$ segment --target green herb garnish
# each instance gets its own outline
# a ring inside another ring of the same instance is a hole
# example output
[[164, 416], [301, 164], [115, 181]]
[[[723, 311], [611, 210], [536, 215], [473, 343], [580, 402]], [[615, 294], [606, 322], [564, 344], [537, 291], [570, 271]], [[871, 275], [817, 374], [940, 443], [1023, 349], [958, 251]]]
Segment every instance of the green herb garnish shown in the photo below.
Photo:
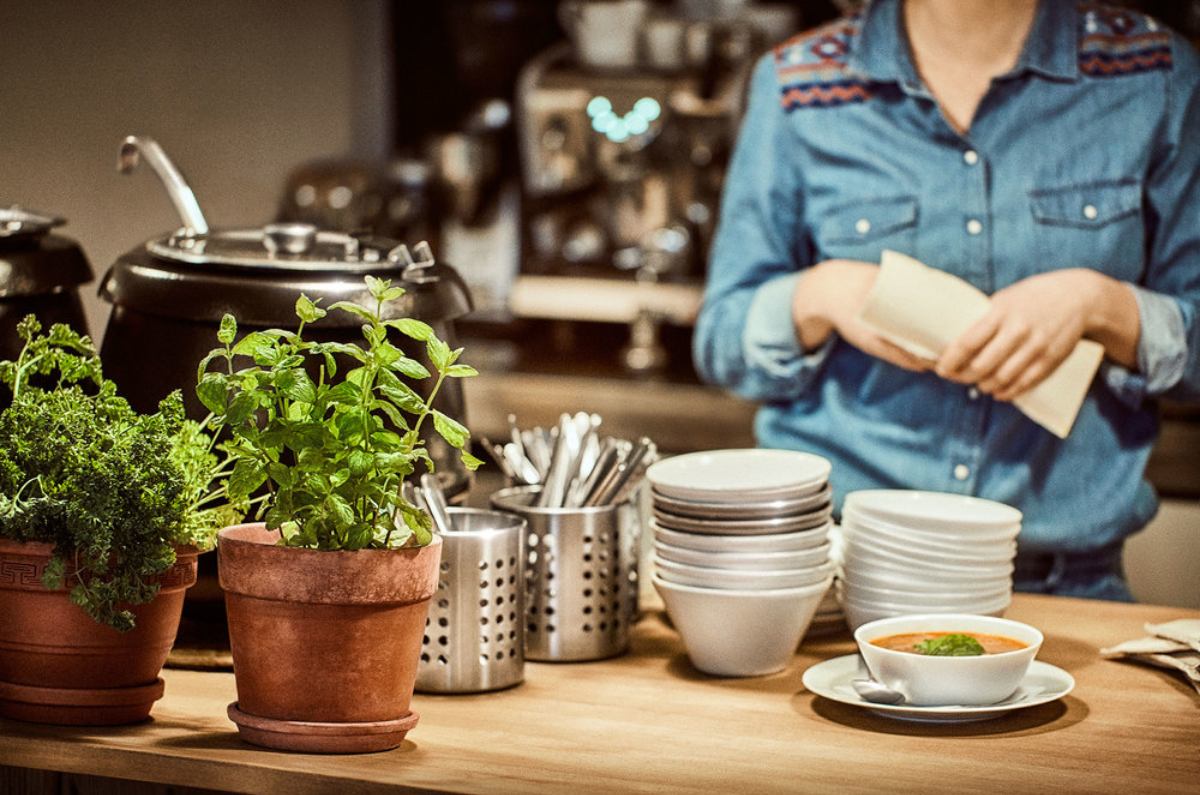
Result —
[[960, 633], [951, 633], [935, 638], [931, 638], [914, 645], [914, 651], [920, 654], [932, 656], [977, 656], [985, 654], [984, 648], [977, 639], [969, 635]]
[[[341, 300], [328, 308], [359, 319], [365, 344], [311, 341], [302, 337], [306, 326], [326, 317], [327, 311], [302, 294], [296, 304], [297, 330], [252, 331], [236, 341], [238, 330], [234, 317], [225, 315], [217, 335], [222, 347], [213, 350], [199, 365], [197, 396], [212, 413], [207, 425], [216, 433], [225, 428], [233, 438], [225, 446], [234, 461], [226, 486], [230, 499], [250, 501], [269, 529], [280, 529], [282, 545], [323, 550], [351, 550], [425, 545], [432, 540], [430, 516], [406, 500], [400, 486], [419, 464], [432, 473], [434, 466], [420, 433], [427, 420], [473, 471], [481, 462], [464, 449], [470, 439], [468, 429], [432, 406], [445, 379], [475, 376], [474, 368], [457, 362], [463, 349], [451, 349], [426, 323], [410, 318], [384, 319], [385, 307], [406, 293], [389, 281], [366, 276], [365, 287], [372, 307]], [[392, 330], [424, 345], [427, 360], [437, 375], [393, 345], [387, 337]], [[410, 383], [428, 379], [434, 380], [425, 398]], [[351, 361], [351, 369], [340, 374], [338, 358]]]

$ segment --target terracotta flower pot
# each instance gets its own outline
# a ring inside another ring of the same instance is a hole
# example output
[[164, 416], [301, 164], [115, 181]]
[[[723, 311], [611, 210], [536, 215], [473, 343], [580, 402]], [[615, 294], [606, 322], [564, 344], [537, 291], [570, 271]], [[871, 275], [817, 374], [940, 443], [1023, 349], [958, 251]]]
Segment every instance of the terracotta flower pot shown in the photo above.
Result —
[[134, 630], [124, 633], [96, 622], [70, 601], [67, 589], [47, 590], [40, 581], [54, 549], [51, 543], [0, 540], [0, 716], [41, 723], [89, 725], [113, 725], [146, 720], [153, 704], [163, 693], [163, 681], [157, 677], [176, 638], [185, 590], [196, 580], [197, 549], [177, 548], [177, 563], [159, 578], [160, 592], [152, 602], [131, 608], [137, 621]]
[[279, 534], [260, 523], [234, 526], [220, 531], [218, 545], [219, 580], [225, 594], [238, 699], [228, 710], [243, 739], [254, 744], [286, 750], [334, 753], [381, 751], [398, 746], [418, 718], [409, 710], [430, 599], [437, 588], [441, 538], [422, 548], [398, 550], [321, 551], [277, 546]]

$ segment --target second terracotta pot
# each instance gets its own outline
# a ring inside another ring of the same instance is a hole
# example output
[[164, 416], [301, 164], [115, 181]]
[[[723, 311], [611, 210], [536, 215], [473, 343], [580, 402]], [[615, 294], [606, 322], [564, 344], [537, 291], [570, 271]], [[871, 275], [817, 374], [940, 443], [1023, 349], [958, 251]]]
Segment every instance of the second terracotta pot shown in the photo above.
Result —
[[41, 723], [107, 725], [129, 723], [146, 719], [155, 701], [163, 695], [163, 683], [158, 675], [173, 644], [180, 619], [185, 590], [195, 582], [198, 550], [190, 547], [176, 548], [177, 563], [157, 579], [160, 587], [157, 597], [148, 603], [131, 607], [137, 626], [125, 634], [95, 621], [70, 600], [68, 588], [48, 590], [41, 580], [52, 558], [53, 543], [21, 542], [0, 539], [0, 716]]
[[255, 744], [288, 750], [335, 753], [377, 751], [398, 746], [417, 718], [409, 709], [430, 600], [437, 587], [441, 538], [422, 548], [395, 550], [324, 551], [278, 546], [279, 534], [260, 523], [234, 526], [220, 532], [218, 547], [219, 580], [225, 595], [238, 698], [229, 711], [243, 738]]

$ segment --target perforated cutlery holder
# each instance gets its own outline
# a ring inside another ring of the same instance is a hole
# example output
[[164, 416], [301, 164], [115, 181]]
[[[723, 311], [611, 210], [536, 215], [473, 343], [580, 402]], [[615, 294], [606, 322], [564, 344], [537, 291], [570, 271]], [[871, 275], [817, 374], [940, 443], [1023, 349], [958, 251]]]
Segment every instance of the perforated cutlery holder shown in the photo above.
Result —
[[472, 693], [498, 690], [521, 683], [524, 677], [524, 550], [525, 520], [511, 513], [450, 507], [449, 512], [455, 531], [442, 534], [443, 546], [439, 584], [431, 604], [419, 663], [416, 690], [430, 693]]
[[641, 527], [633, 503], [585, 508], [546, 508], [533, 506], [540, 486], [520, 486], [497, 491], [490, 500], [493, 508], [518, 514], [528, 523], [525, 547], [525, 634], [527, 659], [541, 661], [582, 661], [602, 659], [620, 654], [628, 649], [629, 633], [638, 611], [638, 545]]

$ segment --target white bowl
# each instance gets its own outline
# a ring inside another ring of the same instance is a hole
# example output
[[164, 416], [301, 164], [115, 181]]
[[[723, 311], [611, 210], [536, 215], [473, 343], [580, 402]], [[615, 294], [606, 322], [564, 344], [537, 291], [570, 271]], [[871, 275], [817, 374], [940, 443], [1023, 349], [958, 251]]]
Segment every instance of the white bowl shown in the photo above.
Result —
[[771, 500], [759, 502], [740, 501], [731, 503], [676, 499], [651, 490], [654, 508], [680, 515], [706, 519], [731, 519], [746, 520], [794, 516], [811, 512], [831, 502], [833, 489], [827, 484], [820, 490], [798, 498], [786, 500]]
[[822, 545], [828, 541], [831, 524], [827, 522], [815, 528], [792, 532], [760, 535], [730, 536], [684, 532], [664, 527], [652, 520], [651, 525], [656, 539], [676, 547], [705, 551], [717, 552], [721, 551], [772, 552], [795, 551]]
[[[904, 694], [907, 703], [918, 706], [947, 705], [984, 705], [996, 703], [1012, 695], [1026, 674], [1043, 641], [1043, 634], [1032, 626], [1008, 619], [953, 613], [937, 613], [876, 620], [858, 627], [853, 634], [859, 649], [874, 679]], [[945, 632], [974, 632], [1004, 636], [1027, 644], [1026, 648], [1010, 652], [966, 657], [936, 657], [887, 649], [873, 644], [872, 640], [895, 634], [926, 631]]]
[[668, 582], [699, 587], [726, 590], [774, 590], [806, 587], [833, 575], [834, 566], [832, 562], [809, 567], [777, 571], [737, 571], [702, 567], [665, 560], [660, 557], [656, 561], [658, 576]]
[[829, 561], [829, 544], [796, 551], [758, 553], [754, 552], [700, 551], [675, 546], [656, 540], [654, 547], [659, 559], [695, 566], [727, 570], [768, 572], [801, 569], [826, 565]]
[[657, 492], [671, 498], [723, 503], [756, 502], [784, 499], [798, 499], [820, 490], [825, 486], [831, 469], [830, 461], [815, 455], [796, 451], [764, 449], [735, 449], [691, 453], [661, 460], [647, 470], [646, 477]]
[[846, 497], [844, 510], [857, 511], [867, 516], [918, 528], [962, 531], [972, 528], [998, 528], [1021, 523], [1022, 515], [1019, 510], [999, 502], [965, 495], [903, 490], [868, 490], [849, 493]]
[[1018, 524], [995, 528], [969, 529], [962, 531], [934, 528], [915, 528], [864, 515], [852, 508], [843, 512], [842, 519], [843, 524], [851, 524], [872, 532], [894, 537], [904, 540], [912, 540], [935, 545], [949, 545], [956, 548], [995, 544], [1000, 544], [1014, 540], [1020, 531], [1022, 525]]
[[843, 591], [847, 597], [863, 603], [891, 603], [900, 604], [915, 603], [958, 610], [962, 604], [991, 604], [1010, 597], [1012, 592], [1011, 583], [1005, 582], [996, 587], [966, 589], [957, 591], [909, 590], [890, 588], [877, 588], [846, 579], [842, 581]]
[[1012, 580], [1011, 573], [984, 578], [973, 576], [958, 578], [948, 578], [944, 576], [933, 577], [910, 571], [904, 572], [880, 568], [864, 569], [847, 569], [843, 566], [840, 579], [848, 585], [860, 585], [876, 588], [913, 592], [941, 593], [962, 591], [967, 589], [978, 591], [995, 591], [1011, 586]]
[[872, 569], [878, 567], [885, 567], [911, 572], [922, 572], [932, 576], [987, 577], [1001, 576], [1012, 572], [1013, 564], [1011, 559], [984, 561], [973, 561], [965, 560], [956, 562], [938, 561], [897, 553], [878, 546], [869, 547], [846, 543], [841, 550], [841, 558], [847, 571], [861, 568]]
[[654, 519], [662, 526], [685, 532], [704, 533], [720, 535], [754, 535], [801, 531], [818, 527], [828, 522], [832, 514], [832, 506], [826, 505], [825, 507], [813, 512], [796, 516], [743, 520], [721, 519], [701, 519], [678, 515], [655, 508], [653, 512]]
[[947, 549], [937, 550], [910, 542], [858, 530], [852, 525], [843, 525], [843, 536], [847, 550], [878, 550], [917, 561], [960, 566], [985, 565], [995, 565], [1011, 561], [1016, 553], [1016, 541], [1010, 541], [1003, 544], [984, 548], [972, 548], [959, 551]]
[[[921, 609], [898, 608], [860, 605], [856, 603], [843, 601], [842, 608], [847, 625], [853, 630], [863, 625], [880, 619], [922, 614], [941, 611], [943, 609], [934, 607]], [[1001, 617], [1010, 605], [1005, 604], [994, 609], [974, 611], [969, 612], [973, 615]]]
[[832, 580], [827, 578], [814, 585], [797, 589], [749, 591], [714, 590], [671, 583], [655, 577], [652, 582], [663, 599], [672, 622], [680, 634], [692, 664], [702, 672], [719, 676], [739, 677], [764, 675], [783, 670], [791, 660]]

